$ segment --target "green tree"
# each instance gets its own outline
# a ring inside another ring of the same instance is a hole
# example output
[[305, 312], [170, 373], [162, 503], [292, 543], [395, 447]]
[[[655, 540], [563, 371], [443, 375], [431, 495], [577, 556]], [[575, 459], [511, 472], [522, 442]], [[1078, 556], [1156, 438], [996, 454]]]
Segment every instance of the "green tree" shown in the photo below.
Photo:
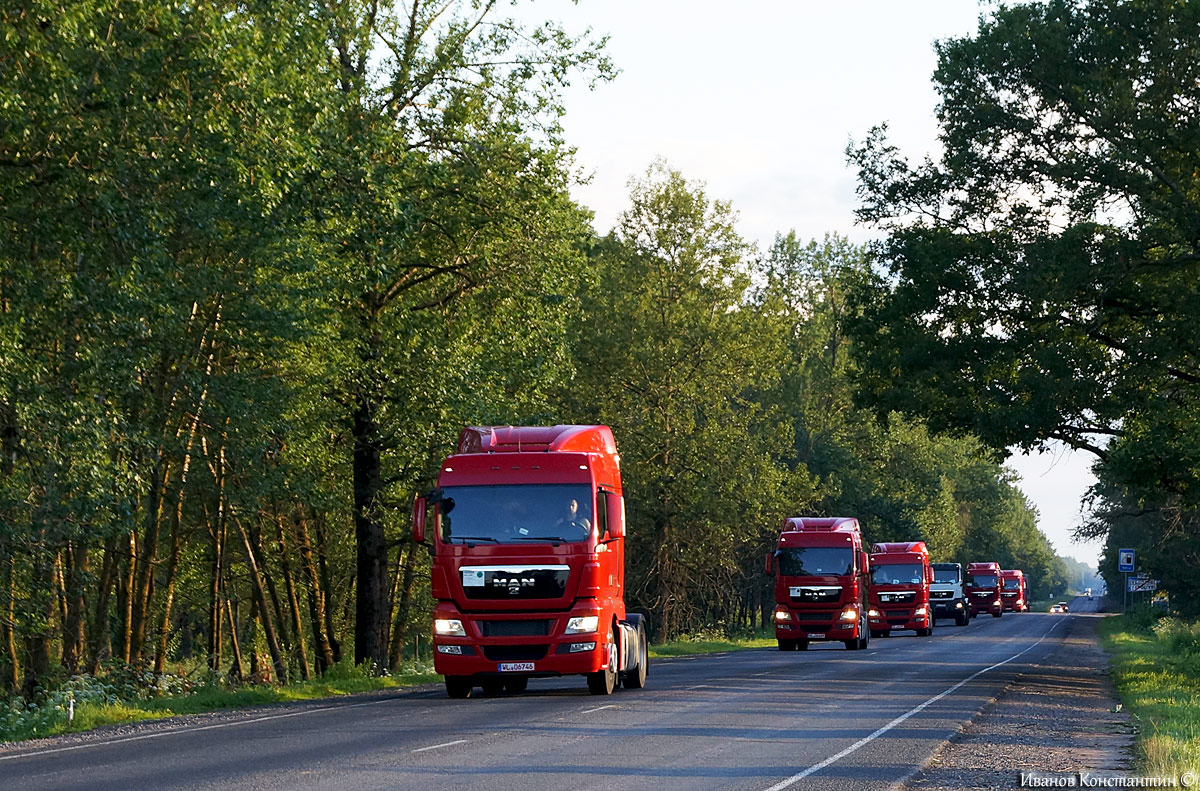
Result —
[[764, 532], [779, 522], [781, 506], [794, 496], [786, 486], [788, 478], [774, 457], [791, 440], [775, 409], [756, 400], [755, 395], [773, 386], [783, 357], [779, 337], [765, 315], [749, 306], [751, 249], [737, 233], [729, 204], [709, 198], [702, 188], [660, 162], [631, 183], [630, 207], [622, 215], [613, 235], [601, 243], [595, 257], [595, 274], [576, 327], [577, 373], [569, 393], [580, 419], [611, 424], [621, 446], [630, 528], [630, 590], [634, 603], [650, 610], [655, 635], [661, 640], [732, 619], [736, 604], [730, 596], [739, 573], [739, 549], [761, 565]]

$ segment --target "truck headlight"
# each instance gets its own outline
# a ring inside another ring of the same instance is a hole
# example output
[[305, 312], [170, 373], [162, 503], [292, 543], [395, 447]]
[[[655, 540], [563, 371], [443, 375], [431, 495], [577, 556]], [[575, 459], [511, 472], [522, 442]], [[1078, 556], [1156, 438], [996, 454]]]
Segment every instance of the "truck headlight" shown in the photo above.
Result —
[[917, 608], [914, 612], [914, 616], [925, 616], [927, 613], [927, 608], [923, 606]]
[[868, 610], [868, 616], [872, 618], [877, 618], [881, 617], [881, 612], [873, 608]]
[[847, 607], [840, 613], [840, 620], [849, 622], [858, 620], [858, 613], [853, 607]]
[[960, 610], [963, 606], [963, 604], [961, 600], [955, 602], [955, 608]]
[[598, 615], [592, 615], [590, 616], [585, 616], [569, 618], [564, 632], [565, 634], [588, 633], [593, 633], [597, 631], [598, 623]]
[[435, 619], [434, 624], [434, 633], [443, 636], [452, 636], [465, 637], [465, 631], [461, 620], [455, 619]]
[[790, 612], [784, 609], [777, 609], [774, 614], [774, 618], [777, 622], [788, 621], [792, 620], [792, 616]]

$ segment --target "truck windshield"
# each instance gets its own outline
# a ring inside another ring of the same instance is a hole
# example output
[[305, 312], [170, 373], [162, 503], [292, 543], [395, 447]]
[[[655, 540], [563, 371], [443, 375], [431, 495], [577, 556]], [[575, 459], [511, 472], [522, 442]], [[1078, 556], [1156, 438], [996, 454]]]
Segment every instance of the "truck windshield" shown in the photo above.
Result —
[[983, 588], [996, 588], [998, 585], [996, 576], [989, 574], [981, 574], [977, 575], [973, 575], [968, 578], [968, 583], [974, 587]]
[[872, 573], [872, 581], [876, 584], [920, 584], [923, 578], [922, 565], [914, 563], [900, 563], [896, 564], [875, 564]]
[[789, 547], [780, 549], [779, 562], [779, 573], [784, 576], [843, 575], [852, 573], [853, 553], [850, 547]]
[[934, 582], [941, 584], [956, 584], [960, 581], [958, 569], [939, 569], [934, 566]]
[[1011, 590], [1016, 590], [1020, 588], [1020, 580], [1016, 578], [1006, 578], [1003, 582], [1003, 588]]
[[444, 542], [467, 541], [481, 541], [500, 543], [524, 543], [540, 541], [580, 542], [590, 537], [593, 522], [591, 489], [587, 484], [508, 484], [504, 485], [464, 486], [445, 487], [441, 506], [441, 537]]

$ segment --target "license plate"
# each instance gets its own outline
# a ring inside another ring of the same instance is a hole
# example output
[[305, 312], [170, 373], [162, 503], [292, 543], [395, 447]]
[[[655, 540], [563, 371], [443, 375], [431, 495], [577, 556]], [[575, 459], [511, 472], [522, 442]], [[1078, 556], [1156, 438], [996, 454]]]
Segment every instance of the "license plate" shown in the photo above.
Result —
[[499, 663], [499, 672], [530, 672], [534, 671], [534, 663], [530, 662], [521, 662], [519, 663]]
[[823, 639], [827, 636], [823, 633], [809, 633], [805, 636], [810, 639]]

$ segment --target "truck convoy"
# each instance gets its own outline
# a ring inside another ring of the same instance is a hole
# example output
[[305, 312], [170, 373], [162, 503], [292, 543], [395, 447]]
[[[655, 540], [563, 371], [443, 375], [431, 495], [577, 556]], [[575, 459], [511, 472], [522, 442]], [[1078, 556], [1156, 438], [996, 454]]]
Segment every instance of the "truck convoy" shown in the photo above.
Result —
[[1001, 570], [1000, 574], [1002, 585], [1001, 594], [1003, 611], [1023, 612], [1028, 609], [1027, 584], [1022, 570]]
[[1001, 594], [1000, 567], [997, 562], [974, 562], [968, 564], [967, 571], [966, 593], [970, 604], [971, 618], [981, 613], [989, 613], [995, 618], [1002, 617], [1003, 607]]
[[431, 584], [434, 600], [434, 664], [452, 698], [468, 698], [476, 686], [491, 694], [524, 691], [530, 678], [581, 674], [593, 694], [610, 694], [621, 681], [626, 688], [643, 688], [648, 672], [647, 633], [641, 615], [625, 611], [625, 521], [618, 451], [610, 428], [598, 425], [559, 425], [551, 427], [468, 427], [461, 431], [456, 452], [442, 463], [435, 490], [413, 502], [413, 538], [430, 547], [432, 555]]
[[824, 518], [785, 518], [775, 551], [766, 556], [767, 573], [774, 573], [776, 602], [774, 621], [778, 646], [781, 651], [806, 650], [811, 641], [842, 641], [848, 650], [866, 649], [869, 639], [866, 614], [868, 561], [857, 519], [844, 517]]
[[892, 630], [914, 629], [919, 636], [929, 636], [933, 633], [934, 617], [930, 607], [930, 588], [934, 576], [925, 542], [901, 542], [897, 543], [878, 543], [872, 546], [870, 558], [869, 625], [871, 637], [888, 636]]
[[935, 623], [938, 618], [952, 618], [957, 626], [968, 625], [970, 618], [970, 609], [964, 592], [962, 566], [958, 563], [932, 563], [934, 580], [930, 587], [930, 600]]

